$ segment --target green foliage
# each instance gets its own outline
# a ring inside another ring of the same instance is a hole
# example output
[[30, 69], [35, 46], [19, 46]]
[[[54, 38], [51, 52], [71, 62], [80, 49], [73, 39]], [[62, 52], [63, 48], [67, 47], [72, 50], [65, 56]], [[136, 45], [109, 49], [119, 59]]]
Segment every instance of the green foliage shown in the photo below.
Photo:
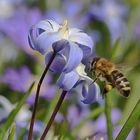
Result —
[[139, 99], [135, 107], [131, 113], [128, 119], [121, 130], [116, 139], [117, 140], [125, 140], [132, 129], [135, 125], [137, 121], [140, 117], [140, 99]]
[[14, 136], [15, 136], [16, 125], [17, 124], [13, 123], [10, 129], [9, 136], [8, 134], [8, 139], [6, 140], [15, 140]]
[[43, 121], [47, 124], [50, 117], [50, 113], [51, 114], [53, 110], [56, 105], [57, 102], [59, 98], [59, 91], [61, 90], [58, 89], [53, 100], [51, 101], [48, 107], [44, 116], [44, 117]]
[[16, 107], [10, 114], [8, 117], [7, 121], [5, 123], [0, 130], [0, 139], [4, 139], [3, 138], [9, 127], [10, 127], [14, 120], [17, 114], [20, 110], [26, 101], [30, 94], [33, 87], [35, 83], [34, 81], [33, 85], [32, 83], [30, 87], [24, 95], [23, 97], [19, 102]]
[[111, 38], [109, 30], [106, 24], [103, 22], [99, 20], [95, 20], [89, 24], [89, 29], [95, 31], [95, 30], [99, 32], [99, 35], [101, 39], [99, 39], [101, 40], [97, 42], [96, 47], [96, 53], [101, 57], [110, 58], [111, 56]]
[[113, 129], [111, 117], [111, 101], [110, 94], [106, 94], [105, 97], [105, 101], [106, 99], [105, 104], [105, 110], [106, 120], [107, 124], [106, 122], [107, 126], [107, 135], [108, 133], [107, 137], [108, 135], [108, 140], [113, 140]]
[[116, 56], [116, 54], [118, 50], [120, 44], [121, 38], [118, 38], [114, 44], [111, 50], [111, 60], [114, 60]]

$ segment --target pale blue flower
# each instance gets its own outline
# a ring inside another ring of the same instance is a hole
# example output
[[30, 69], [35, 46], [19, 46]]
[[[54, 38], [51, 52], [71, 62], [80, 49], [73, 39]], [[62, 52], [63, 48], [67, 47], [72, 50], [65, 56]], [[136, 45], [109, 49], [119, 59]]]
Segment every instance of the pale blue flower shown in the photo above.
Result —
[[[90, 84], [94, 81], [92, 79], [88, 77], [84, 70], [85, 70], [85, 66], [83, 64], [79, 64], [76, 68], [76, 69], [68, 73], [61, 73], [61, 74], [58, 80], [57, 79], [57, 83], [63, 90], [70, 91], [73, 89], [78, 88], [78, 90], [80, 90], [84, 98], [84, 99], [80, 100], [85, 104], [90, 104], [97, 101], [99, 96], [100, 91], [99, 87], [96, 83]], [[81, 86], [80, 87], [80, 88], [77, 87]]]
[[87, 34], [82, 32], [81, 30], [74, 28], [68, 28], [68, 22], [65, 20], [63, 24], [61, 25], [51, 20], [45, 20], [41, 21], [37, 24], [33, 26], [30, 30], [29, 35], [29, 43], [32, 49], [39, 51], [42, 54], [48, 53], [50, 50], [53, 51], [58, 54], [58, 53], [63, 55], [65, 58], [66, 62], [63, 72], [69, 72], [78, 66], [82, 60], [82, 59], [87, 57], [91, 54], [93, 45], [93, 41], [92, 40]]
[[[62, 71], [64, 66], [65, 68], [65, 64], [66, 62], [64, 57], [63, 59], [63, 55], [57, 55], [56, 60], [55, 58], [50, 68], [51, 71], [55, 72], [59, 72], [61, 73], [57, 81], [57, 85], [64, 90], [70, 92], [74, 89], [77, 89], [78, 87], [78, 91], [83, 94], [84, 99], [81, 100], [83, 103], [88, 104], [92, 103], [98, 100], [100, 91], [99, 87], [96, 83], [92, 83], [93, 81], [92, 79], [88, 77], [86, 72], [85, 71], [85, 64], [84, 66], [81, 62], [73, 71], [67, 73], [63, 72]], [[46, 57], [46, 61], [48, 61], [48, 57], [52, 56], [49, 53]]]

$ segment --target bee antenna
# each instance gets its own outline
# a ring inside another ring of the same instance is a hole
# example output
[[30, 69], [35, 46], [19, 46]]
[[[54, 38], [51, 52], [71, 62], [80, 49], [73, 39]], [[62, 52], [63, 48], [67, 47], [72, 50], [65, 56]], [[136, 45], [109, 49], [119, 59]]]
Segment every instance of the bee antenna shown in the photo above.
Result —
[[90, 83], [89, 86], [91, 86], [94, 82], [94, 81]]
[[95, 82], [99, 79], [97, 78], [101, 75], [100, 72], [97, 76], [89, 85], [90, 86]]

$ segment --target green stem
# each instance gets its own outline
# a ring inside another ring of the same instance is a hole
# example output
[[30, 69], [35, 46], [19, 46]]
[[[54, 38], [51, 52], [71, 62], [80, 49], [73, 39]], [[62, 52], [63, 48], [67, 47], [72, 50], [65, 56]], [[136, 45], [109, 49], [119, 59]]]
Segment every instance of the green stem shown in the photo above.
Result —
[[53, 61], [56, 55], [56, 53], [54, 52], [51, 58], [50, 59], [50, 60], [47, 65], [40, 79], [38, 84], [35, 98], [35, 102], [34, 103], [32, 116], [29, 130], [28, 140], [32, 140], [33, 130], [35, 119], [37, 107], [39, 96], [40, 89], [43, 81], [47, 72], [48, 72], [49, 68]]
[[140, 130], [140, 119], [139, 117], [138, 122], [136, 125], [135, 130], [135, 140], [140, 140], [140, 132], [139, 134]]
[[126, 139], [128, 135], [136, 123], [140, 116], [140, 98], [139, 100], [135, 106], [129, 117], [121, 130], [116, 139], [117, 140], [121, 140]]
[[54, 110], [48, 123], [42, 135], [40, 140], [44, 140], [53, 122], [57, 113], [59, 110], [66, 95], [67, 91], [63, 91], [60, 97]]
[[111, 113], [111, 99], [109, 93], [108, 93], [106, 94], [105, 95], [105, 110], [106, 120], [107, 128], [108, 140], [113, 140], [112, 127]]

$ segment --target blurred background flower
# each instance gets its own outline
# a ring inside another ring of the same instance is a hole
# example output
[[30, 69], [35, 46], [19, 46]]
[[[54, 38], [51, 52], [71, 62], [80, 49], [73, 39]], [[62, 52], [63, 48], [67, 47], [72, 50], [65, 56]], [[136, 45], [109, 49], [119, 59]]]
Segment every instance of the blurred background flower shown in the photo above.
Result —
[[[130, 82], [132, 87], [132, 93], [128, 99], [119, 96], [118, 90], [114, 89], [110, 92], [112, 108], [113, 135], [116, 136], [129, 116], [140, 96], [139, 92], [140, 88], [140, 77], [139, 73], [140, 69], [140, 30], [140, 4], [139, 0], [122, 1], [108, 0], [93, 1], [87, 0], [76, 0], [48, 1], [44, 0], [40, 1], [6, 0], [1, 0], [0, 3], [0, 81], [0, 93], [1, 97], [0, 104], [0, 128], [4, 125], [7, 118], [11, 110], [14, 109], [23, 97], [33, 81], [38, 81], [41, 74], [51, 54], [51, 53], [46, 56], [46, 58], [36, 51], [34, 51], [29, 47], [28, 38], [29, 29], [40, 21], [47, 19], [53, 20], [61, 24], [66, 19], [68, 20], [70, 28], [76, 27], [81, 29], [91, 36], [95, 46], [88, 39], [86, 44], [90, 44], [90, 48], [93, 48], [90, 58], [83, 59], [82, 63], [88, 65], [89, 60], [96, 56], [104, 57], [125, 65], [125, 64], [130, 66], [131, 70], [124, 72], [124, 73]], [[84, 49], [82, 50], [79, 46], [79, 42], [85, 42], [85, 36], [83, 36], [76, 45], [77, 47], [74, 54], [72, 51], [69, 56], [67, 51], [64, 52], [58, 55], [51, 68], [42, 85], [36, 120], [34, 139], [38, 139], [54, 108], [59, 96], [57, 92], [58, 85], [54, 84], [57, 82], [61, 88], [67, 85], [73, 88], [63, 104], [63, 106], [60, 110], [52, 127], [48, 136], [52, 139], [58, 139], [58, 137], [69, 140], [74, 139], [82, 139], [91, 138], [95, 135], [97, 139], [107, 136], [105, 115], [103, 113], [104, 103], [104, 99], [100, 98], [98, 102], [96, 101], [92, 104], [88, 105], [81, 102], [89, 103], [94, 96], [87, 96], [89, 92], [89, 83], [81, 78], [82, 77], [77, 70], [69, 71], [62, 73], [63, 69], [68, 61], [68, 57], [70, 57], [78, 63], [74, 64], [74, 68], [78, 66], [79, 60], [77, 60], [77, 49], [79, 48], [84, 52], [83, 55], [89, 55]], [[19, 114], [16, 118], [17, 125], [16, 138], [27, 139], [29, 121], [32, 108], [32, 104], [34, 101], [35, 85], [26, 103]], [[140, 130], [139, 126], [140, 122], [138, 121], [129, 135], [128, 140], [136, 140], [140, 138], [139, 134]], [[100, 87], [102, 93], [102, 83], [98, 80], [97, 83]], [[94, 78], [88, 71], [87, 76]], [[120, 38], [120, 42], [116, 43], [117, 38]], [[75, 33], [81, 34], [81, 30], [79, 30]], [[83, 88], [83, 82], [88, 84]], [[57, 70], [58, 73], [52, 73]], [[68, 70], [72, 70], [70, 66]], [[74, 81], [76, 78], [78, 74], [76, 82]], [[68, 82], [67, 78], [71, 78]], [[40, 30], [40, 35], [43, 30]], [[81, 94], [83, 89], [83, 95]]]
[[119, 37], [124, 38], [126, 34], [126, 23], [125, 19], [127, 18], [128, 12], [128, 7], [122, 3], [118, 1], [117, 3], [115, 0], [104, 0], [102, 1], [98, 1], [97, 4], [93, 4], [90, 8], [90, 12], [89, 13], [92, 18], [92, 19], [97, 20], [95, 19], [100, 20], [106, 23], [108, 27], [111, 34], [112, 42], [114, 43]]
[[24, 51], [29, 54], [31, 53], [31, 50], [29, 49], [28, 38], [28, 33], [31, 26], [36, 23], [41, 19], [41, 13], [39, 9], [38, 8], [34, 8], [30, 9], [26, 7], [22, 6], [18, 7], [17, 7], [15, 11], [8, 17], [4, 17], [1, 19], [0, 20], [0, 32], [2, 33], [13, 41], [17, 47], [20, 47]]
[[[13, 90], [23, 94], [23, 93], [27, 92], [26, 91], [29, 87], [33, 81], [36, 81], [40, 78], [37, 76], [33, 75], [27, 66], [22, 66], [20, 69], [16, 70], [11, 68], [7, 69], [5, 73], [3, 73], [5, 74], [0, 76], [0, 83], [2, 83], [6, 84]], [[52, 81], [53, 81], [52, 77], [49, 75], [48, 74], [45, 78], [44, 82], [42, 86], [42, 90], [41, 91], [40, 96], [46, 99], [47, 100], [51, 100], [54, 96], [56, 92], [57, 86], [53, 85]], [[35, 96], [36, 90], [37, 87], [35, 86], [27, 102], [31, 105], [33, 104]]]

